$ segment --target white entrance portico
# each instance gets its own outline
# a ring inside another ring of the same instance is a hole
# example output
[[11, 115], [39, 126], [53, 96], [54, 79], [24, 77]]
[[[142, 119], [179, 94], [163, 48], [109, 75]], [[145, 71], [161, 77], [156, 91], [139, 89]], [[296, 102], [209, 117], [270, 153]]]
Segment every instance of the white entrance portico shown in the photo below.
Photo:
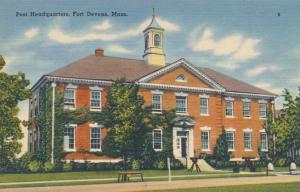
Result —
[[173, 153], [175, 158], [180, 160], [184, 163], [192, 157], [194, 156], [194, 138], [193, 129], [195, 122], [190, 118], [185, 118], [178, 118], [173, 129]]

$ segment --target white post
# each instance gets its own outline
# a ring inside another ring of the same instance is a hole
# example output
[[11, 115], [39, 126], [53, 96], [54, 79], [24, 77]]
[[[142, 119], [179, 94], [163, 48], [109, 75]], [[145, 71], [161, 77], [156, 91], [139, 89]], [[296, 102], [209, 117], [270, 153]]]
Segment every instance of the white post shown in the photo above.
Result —
[[52, 137], [51, 144], [51, 163], [54, 164], [54, 136], [55, 120], [55, 93], [56, 83], [54, 82], [53, 81], [51, 85], [52, 89], [52, 135], [51, 139]]
[[170, 159], [168, 156], [167, 160], [168, 172], [168, 181], [171, 182], [171, 170]]

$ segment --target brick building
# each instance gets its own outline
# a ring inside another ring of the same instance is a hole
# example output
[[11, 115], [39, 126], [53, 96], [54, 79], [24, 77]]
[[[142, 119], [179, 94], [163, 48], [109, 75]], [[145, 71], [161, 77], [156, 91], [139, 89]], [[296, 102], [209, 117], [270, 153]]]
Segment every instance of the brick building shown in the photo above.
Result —
[[[229, 148], [236, 159], [245, 156], [258, 156], [258, 148], [267, 151], [267, 136], [263, 126], [266, 120], [268, 109], [273, 109], [275, 94], [271, 93], [208, 68], [199, 67], [190, 63], [184, 58], [171, 63], [165, 63], [165, 57], [163, 39], [164, 29], [160, 27], [154, 15], [150, 24], [143, 32], [145, 45], [143, 60], [130, 59], [106, 56], [103, 49], [96, 49], [95, 53], [41, 77], [32, 89], [33, 95], [30, 101], [30, 120], [38, 115], [39, 90], [46, 82], [50, 82], [54, 85], [58, 85], [64, 93], [64, 107], [69, 110], [85, 107], [92, 111], [101, 111], [102, 107], [106, 105], [106, 96], [113, 81], [124, 77], [129, 81], [138, 83], [140, 87], [139, 94], [144, 97], [145, 105], [152, 106], [153, 113], [159, 113], [163, 110], [175, 109], [178, 115], [189, 115], [195, 119], [186, 122], [193, 126], [187, 130], [180, 127], [181, 121], [173, 129], [173, 148], [174, 156], [179, 159], [187, 157], [192, 157], [201, 153], [212, 153], [217, 139], [223, 128], [225, 129]], [[64, 149], [68, 153], [65, 159], [80, 161], [89, 160], [94, 162], [115, 161], [120, 161], [109, 157], [97, 156], [94, 152], [101, 151], [102, 142], [108, 131], [100, 124], [86, 123], [80, 125], [70, 124], [66, 125], [64, 131]], [[162, 150], [162, 133], [161, 129], [154, 129], [153, 134], [153, 148], [157, 151]], [[32, 152], [38, 146], [38, 129], [30, 129], [29, 134], [29, 148]], [[79, 153], [80, 148], [91, 153]]]

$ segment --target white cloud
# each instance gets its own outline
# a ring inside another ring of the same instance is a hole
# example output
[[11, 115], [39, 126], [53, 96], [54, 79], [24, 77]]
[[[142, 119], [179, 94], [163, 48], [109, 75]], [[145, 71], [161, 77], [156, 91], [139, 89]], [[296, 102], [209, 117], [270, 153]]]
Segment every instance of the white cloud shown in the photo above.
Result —
[[[66, 44], [80, 43], [86, 41], [93, 41], [97, 40], [106, 41], [114, 41], [121, 40], [139, 35], [148, 26], [150, 22], [150, 19], [144, 20], [141, 24], [136, 27], [118, 32], [112, 33], [114, 32], [106, 33], [95, 33], [87, 31], [83, 32], [80, 34], [73, 34], [65, 33], [57, 27], [49, 32], [48, 35], [50, 39], [59, 43]], [[181, 28], [179, 26], [169, 21], [163, 19], [157, 18], [158, 21], [161, 21], [161, 26], [166, 29], [166, 31], [172, 32], [173, 31], [177, 31]]]
[[120, 45], [116, 45], [118, 44], [114, 45], [111, 45], [107, 47], [107, 51], [108, 50], [112, 52], [127, 54], [133, 53], [132, 52], [132, 51]]
[[259, 66], [249, 69], [245, 72], [246, 76], [251, 77], [257, 76], [263, 73], [268, 72], [273, 72], [279, 70], [279, 67], [278, 67], [274, 65], [270, 66], [262, 65], [263, 66]]
[[271, 84], [266, 82], [259, 82], [261, 83], [257, 83], [253, 85], [263, 89], [271, 92], [277, 94], [281, 94], [283, 89], [284, 88], [275, 87]]
[[222, 61], [224, 62], [220, 62], [215, 65], [226, 69], [233, 70], [237, 69], [239, 66], [238, 64], [233, 62], [227, 61]]
[[195, 51], [212, 51], [214, 55], [218, 56], [227, 55], [232, 53], [238, 49], [241, 43], [241, 39], [242, 39], [241, 35], [235, 34], [236, 35], [231, 35], [227, 37], [223, 38], [218, 41], [214, 39], [214, 35], [212, 30], [208, 28], [203, 31], [202, 35], [198, 41], [194, 43], [193, 47], [191, 48]]
[[261, 40], [256, 38], [245, 37], [241, 34], [237, 33], [224, 36], [220, 38], [215, 38], [214, 31], [210, 28], [197, 27], [191, 32], [190, 36], [189, 45], [192, 50], [198, 52], [206, 52], [210, 53], [214, 56], [218, 56], [216, 58], [220, 60], [220, 61], [216, 63], [216, 66], [232, 70], [239, 68], [242, 63], [249, 60], [257, 57], [262, 54], [257, 50], [257, 46]]
[[106, 30], [111, 28], [112, 26], [112, 24], [107, 20], [97, 25], [94, 25], [93, 28], [99, 30]]
[[239, 60], [243, 61], [255, 58], [261, 54], [256, 48], [257, 44], [261, 41], [259, 39], [253, 38], [246, 38], [240, 46], [240, 47], [237, 52], [234, 53], [232, 57], [232, 59]]
[[[169, 21], [168, 20], [157, 17], [156, 16], [157, 21], [162, 28], [163, 28], [168, 32], [172, 32], [179, 31], [181, 30], [179, 25], [176, 24]], [[149, 22], [150, 24], [150, 20], [148, 20]]]
[[296, 76], [298, 77], [291, 78], [289, 81], [290, 83], [297, 84], [299, 87], [300, 85], [300, 76]]
[[30, 39], [38, 35], [39, 31], [39, 29], [37, 28], [32, 28], [28, 30], [24, 33], [25, 37], [29, 38]]

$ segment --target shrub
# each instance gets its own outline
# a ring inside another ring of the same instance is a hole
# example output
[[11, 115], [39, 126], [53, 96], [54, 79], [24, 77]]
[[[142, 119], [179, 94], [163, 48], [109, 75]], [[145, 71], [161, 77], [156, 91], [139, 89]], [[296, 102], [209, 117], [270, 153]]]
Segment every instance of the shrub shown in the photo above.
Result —
[[240, 173], [240, 165], [237, 164], [233, 166], [233, 173]]
[[296, 160], [296, 165], [299, 166], [300, 166], [300, 158], [299, 156]]
[[29, 163], [28, 167], [29, 171], [34, 172], [38, 172], [40, 168], [40, 165], [37, 161], [33, 161]]
[[171, 164], [171, 168], [174, 169], [183, 169], [184, 167], [184, 165], [177, 159], [172, 159]]
[[140, 170], [141, 168], [141, 161], [139, 160], [133, 160], [131, 166], [133, 170]]
[[44, 163], [43, 169], [45, 172], [49, 172], [53, 171], [55, 167], [54, 164], [51, 163], [51, 162], [48, 162]]
[[157, 160], [159, 161], [155, 161], [153, 166], [155, 170], [156, 169], [166, 169], [166, 165], [165, 161], [161, 160]]
[[66, 172], [72, 171], [72, 164], [70, 163], [64, 163], [63, 166], [63, 171], [67, 171]]
[[280, 158], [277, 162], [277, 166], [282, 167], [286, 165], [286, 159], [284, 158]]
[[28, 171], [28, 169], [29, 165], [32, 160], [32, 155], [29, 153], [25, 153], [25, 155], [24, 153], [20, 159], [19, 158], [18, 164], [18, 168], [19, 170], [24, 172]]

